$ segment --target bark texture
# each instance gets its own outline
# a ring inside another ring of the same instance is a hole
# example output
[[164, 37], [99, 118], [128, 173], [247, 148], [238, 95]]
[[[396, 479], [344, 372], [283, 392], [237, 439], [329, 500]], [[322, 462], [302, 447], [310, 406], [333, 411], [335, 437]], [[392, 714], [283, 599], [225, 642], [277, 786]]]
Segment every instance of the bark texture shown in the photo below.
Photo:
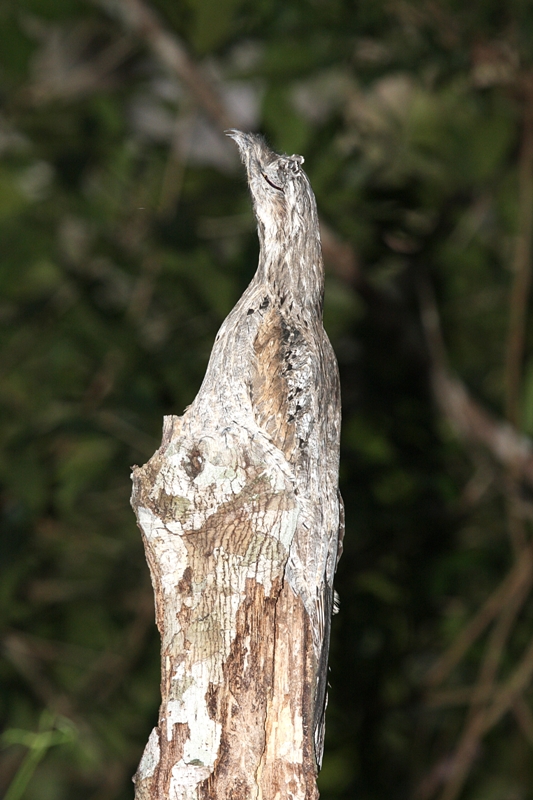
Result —
[[246, 167], [260, 238], [259, 266], [251, 283], [218, 332], [202, 388], [182, 417], [165, 417], [162, 445], [146, 465], [133, 469], [133, 505], [143, 537], [156, 599], [156, 618], [162, 641], [162, 700], [158, 724], [151, 735], [135, 778], [137, 800], [197, 800], [206, 799], [311, 800], [318, 797], [316, 774], [322, 758], [330, 623], [333, 604], [333, 579], [342, 540], [342, 510], [338, 487], [340, 400], [337, 363], [322, 325], [323, 267], [315, 202], [300, 156], [278, 156], [257, 136], [230, 130]]

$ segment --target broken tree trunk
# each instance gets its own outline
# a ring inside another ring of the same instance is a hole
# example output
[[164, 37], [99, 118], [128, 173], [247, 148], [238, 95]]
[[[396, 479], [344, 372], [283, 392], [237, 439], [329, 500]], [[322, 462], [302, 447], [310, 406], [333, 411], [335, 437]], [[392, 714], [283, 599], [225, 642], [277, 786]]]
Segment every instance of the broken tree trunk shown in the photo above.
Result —
[[152, 732], [135, 778], [137, 800], [246, 800], [312, 800], [318, 797], [316, 777], [322, 757], [330, 623], [333, 604], [333, 578], [340, 550], [341, 503], [337, 488], [340, 420], [339, 384], [336, 360], [322, 325], [323, 269], [315, 202], [300, 156], [277, 156], [257, 136], [231, 131], [246, 166], [261, 245], [258, 271], [217, 335], [205, 378], [197, 397], [182, 417], [166, 417], [161, 447], [144, 467], [133, 469], [133, 505], [141, 529], [155, 594], [157, 624], [162, 638], [162, 702], [157, 726]]

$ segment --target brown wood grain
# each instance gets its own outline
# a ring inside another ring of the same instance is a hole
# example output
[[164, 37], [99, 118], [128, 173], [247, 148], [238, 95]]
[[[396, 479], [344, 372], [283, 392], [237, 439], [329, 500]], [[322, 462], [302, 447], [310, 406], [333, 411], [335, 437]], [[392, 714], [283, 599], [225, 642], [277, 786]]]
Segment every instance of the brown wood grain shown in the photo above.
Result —
[[247, 171], [260, 240], [260, 259], [255, 277], [217, 334], [204, 382], [195, 400], [182, 417], [166, 417], [162, 445], [145, 466], [134, 469], [132, 502], [141, 529], [155, 594], [157, 624], [161, 635], [162, 695], [158, 724], [149, 740], [135, 779], [137, 800], [212, 800], [217, 798], [277, 800], [317, 800], [316, 776], [322, 757], [330, 623], [333, 604], [333, 578], [340, 550], [341, 514], [338, 480], [340, 397], [337, 364], [322, 324], [323, 266], [315, 202], [300, 156], [277, 156], [259, 137], [232, 131]]

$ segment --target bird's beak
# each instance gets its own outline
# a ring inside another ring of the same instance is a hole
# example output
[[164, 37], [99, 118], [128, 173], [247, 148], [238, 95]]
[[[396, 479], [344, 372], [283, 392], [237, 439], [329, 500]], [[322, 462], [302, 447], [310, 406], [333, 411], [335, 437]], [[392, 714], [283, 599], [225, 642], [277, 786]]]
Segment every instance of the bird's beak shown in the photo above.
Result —
[[225, 136], [226, 135], [238, 142], [247, 135], [243, 133], [243, 132], [236, 129], [229, 129], [225, 131], [224, 130]]
[[244, 154], [249, 150], [250, 144], [250, 135], [236, 129], [230, 129], [225, 131], [225, 134], [234, 140], [238, 146], [240, 154], [242, 159], [244, 159]]

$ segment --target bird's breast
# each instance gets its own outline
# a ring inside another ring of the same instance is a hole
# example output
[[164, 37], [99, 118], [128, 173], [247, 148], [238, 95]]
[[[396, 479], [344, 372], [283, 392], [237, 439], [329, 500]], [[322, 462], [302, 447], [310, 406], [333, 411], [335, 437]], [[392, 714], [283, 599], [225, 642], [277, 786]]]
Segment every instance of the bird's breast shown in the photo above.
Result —
[[317, 360], [320, 351], [311, 325], [296, 314], [287, 314], [274, 303], [265, 315], [253, 341], [254, 359], [251, 385], [252, 405], [258, 425], [267, 433], [289, 462], [296, 461], [307, 447], [314, 424], [313, 393]]

